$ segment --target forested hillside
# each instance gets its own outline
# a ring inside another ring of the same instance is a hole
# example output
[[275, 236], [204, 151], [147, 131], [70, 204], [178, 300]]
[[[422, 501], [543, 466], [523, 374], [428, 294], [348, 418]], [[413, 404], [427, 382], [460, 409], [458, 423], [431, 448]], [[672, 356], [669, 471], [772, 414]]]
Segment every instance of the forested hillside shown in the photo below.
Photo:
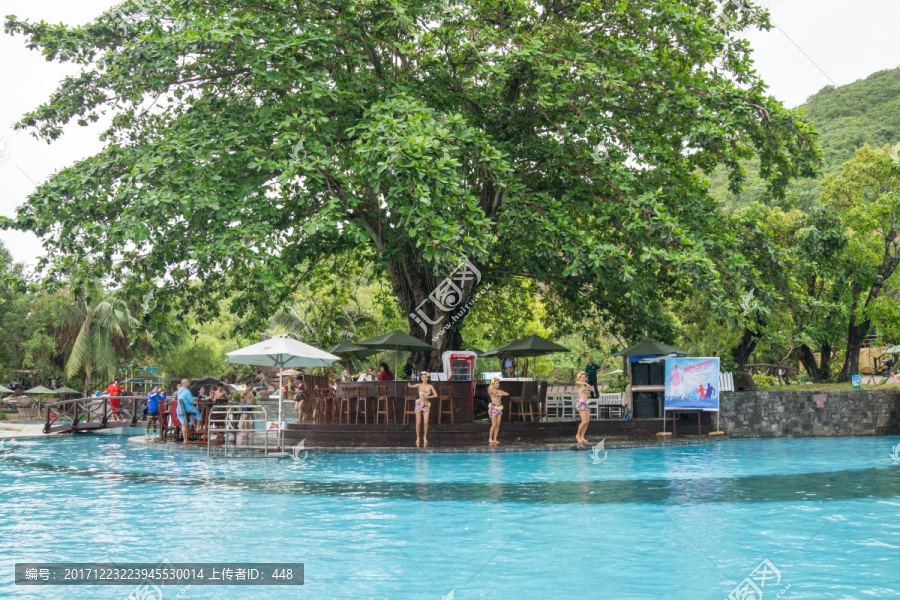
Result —
[[[886, 144], [893, 146], [900, 142], [900, 68], [875, 73], [864, 79], [841, 87], [827, 86], [811, 97], [800, 107], [817, 130], [823, 155], [822, 171], [824, 176], [838, 172], [845, 161], [850, 160], [858, 148], [867, 143], [874, 147], [881, 147]], [[745, 165], [747, 176], [742, 193], [735, 195], [728, 190], [726, 180], [721, 170], [710, 177], [710, 191], [728, 212], [762, 198], [766, 188], [758, 175], [758, 161], [748, 161]], [[822, 178], [795, 181], [788, 190], [797, 198], [799, 208], [806, 209], [817, 199]]]

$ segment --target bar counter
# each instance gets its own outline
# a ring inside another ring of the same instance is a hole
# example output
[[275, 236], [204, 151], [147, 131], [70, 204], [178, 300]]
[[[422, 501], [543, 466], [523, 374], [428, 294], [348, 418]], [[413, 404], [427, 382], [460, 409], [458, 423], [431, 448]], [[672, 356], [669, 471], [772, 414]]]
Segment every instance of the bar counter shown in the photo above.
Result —
[[[392, 406], [391, 423], [402, 423], [406, 396], [417, 397], [417, 390], [407, 387], [417, 382], [401, 380], [399, 381], [350, 382], [336, 384], [336, 395], [341, 398], [345, 395], [347, 388], [365, 388], [367, 397], [367, 423], [374, 423], [376, 400], [378, 396], [377, 389], [381, 385], [387, 388], [387, 395]], [[437, 394], [449, 396], [453, 399], [453, 423], [470, 423], [474, 422], [473, 411], [473, 381], [450, 381], [446, 382], [430, 381]], [[431, 398], [430, 423], [437, 423], [440, 402], [439, 398]], [[450, 416], [446, 414], [442, 417], [442, 422], [450, 423]], [[408, 422], [415, 423], [415, 415], [407, 415]], [[351, 420], [352, 424], [356, 422], [355, 413]], [[383, 417], [379, 422], [383, 422]]]

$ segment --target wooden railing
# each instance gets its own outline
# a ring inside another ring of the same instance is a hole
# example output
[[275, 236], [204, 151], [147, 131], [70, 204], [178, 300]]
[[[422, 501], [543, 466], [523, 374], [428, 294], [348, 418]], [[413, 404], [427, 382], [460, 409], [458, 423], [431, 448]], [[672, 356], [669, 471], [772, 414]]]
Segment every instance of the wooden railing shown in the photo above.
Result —
[[[124, 396], [120, 397], [91, 397], [67, 400], [45, 404], [44, 409], [46, 413], [43, 431], [45, 434], [70, 431], [75, 432], [117, 427], [135, 427], [142, 423], [143, 409], [147, 399], [141, 397]], [[120, 400], [118, 421], [109, 400]]]

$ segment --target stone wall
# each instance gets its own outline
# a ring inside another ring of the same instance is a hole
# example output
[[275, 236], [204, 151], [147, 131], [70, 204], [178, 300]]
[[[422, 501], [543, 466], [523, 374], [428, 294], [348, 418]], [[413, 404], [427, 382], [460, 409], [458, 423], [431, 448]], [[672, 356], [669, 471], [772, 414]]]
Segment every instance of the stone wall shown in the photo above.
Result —
[[721, 397], [720, 429], [734, 437], [784, 437], [894, 435], [900, 434], [900, 390], [841, 390], [824, 392], [805, 391], [801, 392], [724, 392]]

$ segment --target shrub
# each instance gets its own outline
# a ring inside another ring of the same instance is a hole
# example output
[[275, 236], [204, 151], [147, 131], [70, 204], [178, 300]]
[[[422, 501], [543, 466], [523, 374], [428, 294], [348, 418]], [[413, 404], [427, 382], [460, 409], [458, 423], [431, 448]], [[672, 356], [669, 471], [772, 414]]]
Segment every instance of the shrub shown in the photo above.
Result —
[[610, 381], [608, 385], [604, 388], [603, 393], [619, 393], [625, 391], [626, 388], [629, 382], [625, 376], [620, 374]]
[[774, 386], [775, 380], [774, 376], [767, 375], [763, 374], [753, 374], [752, 378], [757, 389], [757, 390], [762, 391], [771, 390]]

